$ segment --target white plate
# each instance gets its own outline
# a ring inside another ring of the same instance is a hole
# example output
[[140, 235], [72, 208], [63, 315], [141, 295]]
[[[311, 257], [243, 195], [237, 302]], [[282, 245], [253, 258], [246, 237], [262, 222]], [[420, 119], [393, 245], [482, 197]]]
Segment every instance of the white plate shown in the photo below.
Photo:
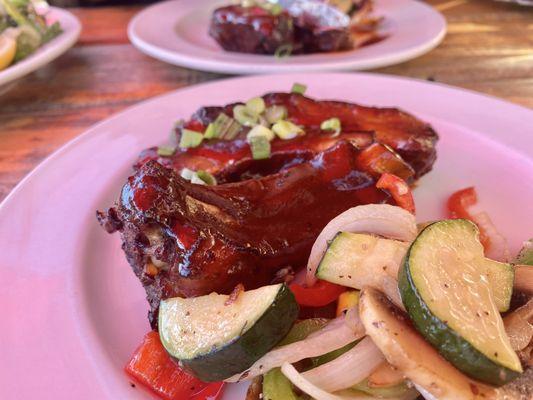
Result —
[[128, 35], [133, 44], [141, 51], [162, 61], [181, 66], [202, 70], [222, 73], [243, 74], [320, 71], [329, 70], [358, 70], [382, 67], [402, 62], [419, 56], [431, 50], [441, 42], [445, 35], [446, 23], [444, 17], [435, 10], [422, 2], [411, 0], [376, 0], [375, 14], [384, 17], [382, 31], [389, 35], [385, 40], [362, 48], [344, 52], [292, 56], [281, 60], [272, 56], [225, 52], [208, 34], [209, 22], [212, 11], [221, 5], [230, 4], [232, 0], [175, 0], [154, 5], [142, 11], [131, 20], [128, 29]]
[[[533, 126], [533, 111], [492, 98], [437, 84], [370, 74], [310, 74], [306, 76], [293, 74], [287, 75], [246, 77], [209, 83], [180, 90], [142, 103], [99, 124], [52, 155], [19, 184], [0, 206], [0, 303], [2, 310], [0, 337], [0, 399], [86, 400], [149, 399], [150, 395], [139, 387], [133, 389], [123, 371], [124, 365], [149, 328], [144, 290], [133, 274], [122, 252], [118, 235], [108, 235], [99, 227], [95, 217], [95, 210], [109, 207], [117, 197], [136, 157], [142, 149], [165, 141], [176, 119], [187, 117], [200, 106], [225, 104], [271, 91], [287, 91], [295, 81], [308, 84], [308, 95], [322, 99], [331, 98], [381, 106], [398, 106], [433, 124], [441, 138], [438, 144], [438, 159], [432, 172], [422, 178], [415, 192], [418, 217], [420, 221], [442, 218], [446, 198], [454, 191], [470, 185], [477, 187], [481, 200], [480, 206], [491, 214], [495, 223], [509, 239], [513, 251], [531, 235], [533, 187], [533, 136], [527, 128]], [[243, 388], [231, 386], [224, 400], [242, 399]]]
[[34, 71], [58, 57], [75, 44], [79, 36], [81, 29], [81, 25], [78, 19], [71, 13], [63, 9], [52, 7], [47, 15], [47, 21], [53, 22], [58, 21], [63, 29], [62, 34], [58, 36], [48, 43], [38, 49], [37, 51], [21, 61], [8, 67], [0, 72], [0, 86], [15, 80]]

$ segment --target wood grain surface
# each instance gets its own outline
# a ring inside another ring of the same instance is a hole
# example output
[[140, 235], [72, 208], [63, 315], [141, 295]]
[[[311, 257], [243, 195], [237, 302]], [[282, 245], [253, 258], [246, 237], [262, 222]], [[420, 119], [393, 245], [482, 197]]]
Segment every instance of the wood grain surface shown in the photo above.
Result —
[[[82, 9], [72, 9], [83, 23], [83, 30], [78, 44], [64, 55], [40, 70], [6, 87], [0, 88], [0, 201], [30, 171], [50, 153], [94, 124], [135, 103], [168, 91], [224, 76], [171, 66], [143, 55], [129, 43], [126, 34], [127, 23], [134, 14], [141, 9], [137, 6]], [[420, 58], [391, 67], [375, 70], [377, 72], [432, 80], [479, 91], [533, 108], [533, 9], [485, 0], [428, 0], [448, 19], [449, 31], [443, 43], [436, 49]]]

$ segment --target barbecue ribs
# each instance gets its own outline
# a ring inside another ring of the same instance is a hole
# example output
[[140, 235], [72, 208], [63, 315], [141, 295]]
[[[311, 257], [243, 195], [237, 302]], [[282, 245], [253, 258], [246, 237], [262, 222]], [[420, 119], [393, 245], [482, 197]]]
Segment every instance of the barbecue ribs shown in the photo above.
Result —
[[[429, 125], [400, 110], [368, 107], [338, 101], [316, 101], [299, 94], [273, 93], [262, 96], [267, 106], [282, 105], [288, 110], [288, 119], [304, 128], [306, 134], [290, 140], [275, 139], [272, 143], [271, 157], [265, 160], [254, 160], [245, 138], [249, 128], [245, 128], [231, 141], [211, 139], [194, 148], [178, 149], [173, 156], [161, 157], [154, 148], [143, 151], [134, 167], [135, 173], [129, 177], [115, 206], [104, 213], [98, 212], [99, 221], [108, 232], [120, 231], [127, 260], [146, 289], [151, 309], [149, 317], [153, 327], [157, 322], [157, 310], [161, 299], [178, 296], [196, 296], [213, 292], [229, 292], [240, 282], [248, 289], [270, 283], [279, 271], [288, 268], [297, 269], [304, 265], [315, 238], [329, 220], [349, 208], [361, 204], [392, 202], [387, 193], [374, 187], [383, 171], [396, 174], [411, 183], [430, 169], [436, 157], [435, 144], [438, 137]], [[182, 128], [202, 131], [222, 112], [232, 117], [233, 104], [225, 107], [203, 107], [176, 129], [179, 137]], [[196, 185], [182, 178], [179, 173], [183, 168], [207, 170], [215, 176], [219, 184], [214, 186]], [[340, 118], [343, 131], [337, 135], [320, 130], [321, 122], [332, 117]]]

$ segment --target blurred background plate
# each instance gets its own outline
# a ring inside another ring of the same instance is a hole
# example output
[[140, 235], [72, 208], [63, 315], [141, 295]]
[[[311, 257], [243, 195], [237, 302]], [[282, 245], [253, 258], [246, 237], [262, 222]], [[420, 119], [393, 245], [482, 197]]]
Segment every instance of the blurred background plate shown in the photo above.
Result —
[[526, 6], [533, 6], [533, 0], [496, 0], [502, 2], [513, 3]]
[[31, 55], [19, 62], [10, 66], [4, 70], [0, 71], [0, 85], [6, 84], [34, 71], [58, 57], [75, 44], [79, 36], [81, 29], [81, 25], [78, 19], [71, 13], [63, 9], [52, 7], [47, 15], [47, 20], [54, 22], [58, 21], [60, 23], [63, 33], [41, 47]]
[[148, 7], [133, 18], [128, 27], [128, 35], [133, 44], [141, 51], [153, 57], [171, 64], [207, 71], [223, 73], [241, 74], [323, 71], [328, 70], [358, 70], [382, 67], [402, 62], [419, 56], [431, 50], [441, 42], [446, 33], [446, 22], [443, 16], [427, 4], [413, 0], [375, 0], [375, 15], [384, 17], [381, 31], [389, 36], [385, 40], [360, 48], [343, 52], [300, 55], [279, 59], [275, 56], [226, 52], [207, 34], [212, 10], [223, 5], [231, 4], [231, 0], [173, 0]]

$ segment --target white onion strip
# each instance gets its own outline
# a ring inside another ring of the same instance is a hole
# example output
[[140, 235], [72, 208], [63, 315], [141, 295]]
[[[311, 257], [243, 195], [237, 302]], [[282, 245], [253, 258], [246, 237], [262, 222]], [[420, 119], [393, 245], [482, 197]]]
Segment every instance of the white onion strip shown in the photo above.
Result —
[[378, 289], [384, 293], [397, 307], [405, 311], [405, 308], [402, 301], [397, 280], [389, 276], [383, 276], [380, 281], [378, 285], [373, 285]]
[[417, 234], [417, 230], [415, 218], [412, 214], [400, 207], [384, 204], [372, 204], [354, 207], [342, 213], [329, 222], [318, 236], [312, 248], [307, 267], [306, 280], [307, 286], [312, 286], [316, 281], [315, 274], [321, 259], [327, 248], [327, 244], [337, 233], [342, 231], [374, 234], [388, 238], [410, 242], [414, 240]]
[[438, 400], [438, 399], [425, 389], [419, 385], [418, 385], [414, 383], [414, 386], [423, 397], [427, 400]]
[[507, 262], [510, 260], [510, 254], [506, 238], [497, 230], [489, 215], [485, 212], [481, 212], [476, 214], [471, 213], [473, 222], [478, 225], [479, 229], [485, 233], [489, 239], [489, 245], [486, 251], [486, 256], [496, 261]]
[[316, 400], [339, 400], [364, 399], [364, 397], [341, 396], [332, 394], [325, 391], [316, 386], [312, 383], [307, 380], [290, 364], [286, 362], [281, 366], [281, 370], [284, 375], [297, 387], [304, 392]]
[[528, 346], [533, 339], [533, 315], [533, 297], [527, 303], [509, 314], [503, 319], [506, 332], [509, 337], [512, 349], [516, 351], [522, 350]]
[[[291, 381], [291, 383], [316, 400], [379, 400], [375, 397], [364, 393], [353, 392], [345, 390], [335, 394], [329, 393], [318, 387], [309, 381], [304, 377], [289, 363], [284, 363], [281, 368], [282, 373]], [[417, 392], [413, 390], [400, 397], [387, 397], [387, 400], [411, 400], [417, 398]]]
[[301, 374], [304, 378], [320, 388], [329, 392], [333, 392], [352, 387], [369, 376], [385, 359], [381, 352], [369, 337], [366, 337], [353, 348], [331, 361]]
[[340, 316], [331, 322], [323, 328], [307, 337], [306, 339], [283, 346], [274, 349], [255, 362], [249, 369], [226, 380], [226, 382], [237, 382], [251, 379], [257, 376], [264, 374], [273, 368], [280, 367], [284, 362], [293, 363], [306, 358], [315, 357], [319, 356], [340, 348], [359, 339], [364, 336], [364, 329], [360, 323], [360, 330], [354, 331], [352, 324], [347, 324], [344, 316]]

